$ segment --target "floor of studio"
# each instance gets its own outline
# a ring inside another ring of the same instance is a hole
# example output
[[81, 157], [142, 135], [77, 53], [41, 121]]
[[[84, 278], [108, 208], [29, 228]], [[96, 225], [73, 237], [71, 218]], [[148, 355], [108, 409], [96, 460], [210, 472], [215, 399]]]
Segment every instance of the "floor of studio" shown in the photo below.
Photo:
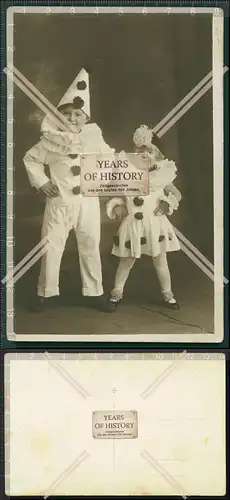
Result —
[[[203, 334], [214, 333], [214, 290], [212, 281], [181, 251], [169, 255], [169, 263], [172, 278], [173, 288], [181, 307], [180, 311], [173, 311], [166, 309], [159, 304], [160, 295], [157, 281], [151, 260], [147, 257], [143, 257], [133, 268], [126, 286], [124, 300], [115, 313], [103, 313], [83, 306], [81, 302], [81, 288], [77, 254], [74, 242], [70, 239], [62, 261], [60, 281], [61, 299], [60, 307], [46, 310], [41, 314], [29, 312], [28, 303], [36, 289], [36, 283], [40, 265], [40, 261], [22, 277], [16, 285], [15, 306], [15, 325], [14, 330], [16, 334], [63, 334], [67, 335], [78, 334], [101, 334], [103, 338], [107, 334], [168, 334]], [[109, 250], [102, 242], [103, 247], [102, 258], [105, 291], [108, 295], [111, 288], [118, 260], [110, 255]], [[20, 238], [26, 248], [21, 243], [20, 254], [21, 259], [28, 250], [24, 239]]]

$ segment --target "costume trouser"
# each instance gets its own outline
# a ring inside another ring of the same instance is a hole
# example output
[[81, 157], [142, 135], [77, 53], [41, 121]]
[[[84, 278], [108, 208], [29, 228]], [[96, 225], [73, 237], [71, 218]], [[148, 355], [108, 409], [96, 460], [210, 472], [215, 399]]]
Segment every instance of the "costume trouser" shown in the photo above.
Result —
[[[162, 253], [152, 259], [157, 275], [160, 285], [162, 294], [169, 299], [172, 297], [171, 286], [171, 279], [167, 261], [167, 257], [165, 253]], [[112, 294], [116, 299], [122, 298], [123, 294], [124, 287], [129, 275], [131, 270], [136, 262], [136, 258], [132, 257], [121, 257], [117, 270], [114, 284], [114, 288]]]
[[62, 257], [70, 230], [74, 229], [77, 239], [79, 256], [80, 270], [82, 281], [82, 294], [86, 296], [98, 296], [103, 294], [101, 264], [99, 247], [100, 241], [100, 207], [98, 198], [86, 198], [78, 196], [76, 200], [67, 206], [62, 206], [53, 199], [47, 199], [44, 216], [42, 230], [42, 239], [48, 236], [48, 242], [45, 247], [46, 251], [42, 258], [40, 274], [38, 284], [37, 292], [39, 296], [48, 297], [59, 295], [59, 278], [61, 261]]

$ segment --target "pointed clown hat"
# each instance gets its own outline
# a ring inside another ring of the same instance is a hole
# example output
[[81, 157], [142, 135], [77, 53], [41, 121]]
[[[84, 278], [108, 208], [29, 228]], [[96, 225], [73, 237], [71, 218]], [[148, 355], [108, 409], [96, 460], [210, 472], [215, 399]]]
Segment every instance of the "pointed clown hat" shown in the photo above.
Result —
[[89, 75], [85, 69], [81, 69], [77, 76], [60, 101], [57, 107], [59, 109], [63, 106], [70, 104], [74, 105], [77, 109], [81, 109], [90, 119], [90, 102], [89, 79]]

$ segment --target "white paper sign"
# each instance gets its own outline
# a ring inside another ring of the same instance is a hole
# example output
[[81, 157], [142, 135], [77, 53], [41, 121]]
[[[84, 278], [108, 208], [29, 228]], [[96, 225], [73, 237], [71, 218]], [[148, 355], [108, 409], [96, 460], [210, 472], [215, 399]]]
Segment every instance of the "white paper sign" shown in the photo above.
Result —
[[110, 153], [106, 154], [100, 154], [90, 153], [82, 155], [80, 160], [81, 168], [81, 194], [85, 196], [127, 196], [148, 195], [149, 173], [149, 168], [150, 158], [145, 159], [145, 167], [144, 169], [138, 154], [129, 154], [121, 153], [114, 155]]
[[127, 411], [111, 410], [109, 411], [94, 411], [92, 420], [93, 426], [93, 437], [98, 439], [113, 438], [133, 439], [138, 437], [137, 411]]

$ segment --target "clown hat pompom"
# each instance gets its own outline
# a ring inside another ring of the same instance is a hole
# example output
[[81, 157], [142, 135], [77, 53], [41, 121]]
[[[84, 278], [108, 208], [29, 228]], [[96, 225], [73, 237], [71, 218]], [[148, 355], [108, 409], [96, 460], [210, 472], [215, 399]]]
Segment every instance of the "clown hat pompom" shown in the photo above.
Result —
[[74, 105], [75, 108], [81, 109], [90, 119], [90, 102], [89, 79], [89, 75], [85, 69], [81, 69], [81, 70], [58, 104], [58, 108], [70, 104]]
[[162, 140], [154, 133], [153, 129], [146, 125], [142, 125], [136, 129], [133, 136], [133, 142], [136, 148], [147, 147], [147, 148], [151, 146], [151, 148], [153, 147], [157, 148], [159, 154], [165, 156], [166, 154], [165, 148], [162, 143]]
[[139, 147], [146, 146], [150, 146], [152, 141], [153, 135], [153, 131], [145, 125], [141, 125], [140, 127], [135, 130], [133, 137], [133, 141], [136, 147], [141, 148]]

